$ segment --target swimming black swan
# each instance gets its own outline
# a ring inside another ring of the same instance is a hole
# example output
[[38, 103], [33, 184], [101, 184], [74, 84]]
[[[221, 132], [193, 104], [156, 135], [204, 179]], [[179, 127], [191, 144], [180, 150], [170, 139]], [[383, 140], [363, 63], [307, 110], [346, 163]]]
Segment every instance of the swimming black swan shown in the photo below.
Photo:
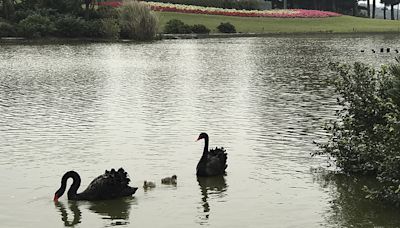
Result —
[[214, 149], [208, 150], [209, 140], [209, 136], [205, 133], [201, 133], [198, 138], [197, 141], [201, 139], [205, 139], [205, 143], [203, 153], [201, 158], [197, 165], [197, 169], [196, 174], [198, 176], [215, 176], [224, 174], [227, 167], [226, 160], [227, 162], [227, 155], [226, 151], [223, 147], [219, 148], [217, 147]]
[[78, 173], [74, 171], [70, 171], [64, 174], [61, 181], [61, 186], [56, 192], [54, 196], [54, 201], [57, 201], [64, 193], [66, 189], [67, 179], [71, 177], [74, 180], [67, 194], [69, 200], [86, 200], [90, 201], [97, 200], [102, 200], [111, 199], [133, 195], [136, 192], [137, 188], [128, 186], [130, 180], [127, 176], [127, 173], [121, 168], [116, 171], [112, 168], [111, 171], [106, 170], [104, 174], [99, 176], [92, 181], [87, 188], [83, 192], [78, 194], [77, 191], [80, 185], [81, 181], [80, 177]]

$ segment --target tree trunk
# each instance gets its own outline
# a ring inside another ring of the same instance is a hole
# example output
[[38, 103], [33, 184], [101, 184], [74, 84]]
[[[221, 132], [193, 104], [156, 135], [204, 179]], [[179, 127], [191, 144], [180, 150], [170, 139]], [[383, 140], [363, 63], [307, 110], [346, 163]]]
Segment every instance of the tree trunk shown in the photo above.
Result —
[[369, 19], [371, 16], [370, 4], [370, 0], [367, 0], [367, 13]]
[[332, 11], [335, 12], [336, 12], [336, 0], [332, 0]]
[[287, 0], [283, 0], [283, 8], [286, 9], [287, 9]]
[[10, 0], [4, 0], [2, 1], [3, 5], [2, 3], [3, 9], [2, 8], [3, 12], [3, 15], [5, 19], [9, 20], [13, 18], [14, 16], [15, 10], [14, 5], [14, 1]]
[[89, 13], [91, 0], [85, 0], [85, 19], [88, 20], [89, 20]]
[[376, 0], [373, 0], [372, 13], [372, 18], [375, 18], [376, 2]]
[[384, 11], [384, 19], [386, 19], [386, 4], [384, 4], [383, 13]]
[[395, 19], [394, 14], [394, 4], [391, 4], [391, 20], [394, 20]]
[[314, 9], [317, 10], [317, 0], [313, 0]]
[[358, 16], [358, 4], [357, 0], [354, 0], [353, 5], [353, 16]]

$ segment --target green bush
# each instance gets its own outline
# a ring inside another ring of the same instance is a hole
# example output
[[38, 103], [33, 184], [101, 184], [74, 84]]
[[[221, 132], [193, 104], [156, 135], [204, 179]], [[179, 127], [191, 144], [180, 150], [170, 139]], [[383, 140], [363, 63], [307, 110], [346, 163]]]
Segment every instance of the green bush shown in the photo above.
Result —
[[86, 25], [84, 20], [71, 15], [66, 15], [59, 18], [55, 21], [55, 26], [57, 30], [57, 35], [61, 36], [62, 37], [83, 37], [86, 29]]
[[29, 16], [35, 15], [39, 15], [50, 18], [50, 19], [54, 17], [59, 17], [59, 15], [55, 9], [46, 9], [40, 8], [38, 9], [22, 9], [15, 12], [14, 21], [18, 23]]
[[218, 26], [217, 27], [218, 31], [222, 32], [223, 33], [236, 33], [236, 29], [235, 29], [234, 25], [230, 24], [232, 23], [227, 22], [226, 23], [222, 23]]
[[114, 19], [110, 18], [105, 18], [107, 19], [103, 19], [99, 22], [101, 22], [101, 37], [111, 39], [118, 39], [119, 37], [120, 31], [120, 27], [118, 21]]
[[366, 186], [365, 190], [369, 193], [369, 197], [382, 199], [400, 205], [400, 86], [400, 63], [399, 62], [388, 67], [383, 66], [379, 71], [360, 63], [355, 63], [354, 66], [333, 64], [331, 68], [338, 72], [338, 76], [331, 81], [339, 95], [338, 104], [343, 107], [336, 112], [337, 120], [328, 123], [326, 129], [330, 134], [329, 140], [325, 143], [317, 143], [322, 150], [312, 155], [325, 154], [334, 158], [338, 167], [345, 173], [371, 175], [381, 182], [381, 187]]
[[209, 29], [205, 26], [201, 24], [196, 24], [192, 26], [191, 25], [191, 30], [193, 33], [202, 34], [206, 34], [210, 33], [210, 29]]
[[102, 20], [98, 19], [97, 20], [93, 20], [87, 21], [85, 23], [85, 27], [84, 36], [87, 37], [94, 38], [103, 37], [103, 31], [102, 33], [103, 25]]
[[115, 39], [119, 38], [120, 31], [120, 27], [118, 21], [114, 19], [109, 18], [107, 19], [99, 19], [95, 20], [85, 21], [85, 30], [83, 34], [83, 36], [91, 38], [98, 38]]
[[5, 22], [0, 22], [0, 37], [7, 37], [16, 36], [16, 32], [14, 27], [10, 24]]
[[164, 33], [169, 34], [187, 34], [192, 33], [192, 29], [191, 26], [188, 25], [177, 19], [171, 19], [171, 20], [167, 22], [164, 28]]
[[120, 8], [120, 14], [121, 36], [124, 38], [139, 40], [151, 40], [155, 38], [156, 33], [158, 24], [158, 20], [155, 14], [151, 11], [149, 7], [143, 3], [135, 1], [126, 1]]
[[36, 15], [31, 15], [21, 21], [20, 21], [18, 25], [21, 31], [20, 31], [23, 36], [31, 38], [37, 38], [47, 36], [53, 34], [56, 30], [54, 25], [51, 20], [47, 17], [35, 14]]
[[97, 10], [91, 12], [90, 18], [93, 19], [104, 19], [106, 18], [119, 19], [120, 14], [117, 8], [109, 6], [99, 6]]

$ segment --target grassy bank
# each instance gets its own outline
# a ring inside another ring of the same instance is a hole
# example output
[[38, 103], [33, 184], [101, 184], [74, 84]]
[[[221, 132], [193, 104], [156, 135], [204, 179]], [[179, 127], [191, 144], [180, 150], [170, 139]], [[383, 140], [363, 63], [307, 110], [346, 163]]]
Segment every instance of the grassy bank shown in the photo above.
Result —
[[295, 18], [297, 19], [287, 18], [283, 19], [277, 18], [257, 18], [237, 17], [210, 15], [189, 14], [166, 12], [158, 12], [160, 23], [159, 31], [162, 31], [167, 21], [171, 19], [178, 19], [190, 25], [197, 24], [203, 24], [211, 29], [211, 33], [217, 32], [216, 27], [222, 22], [229, 22], [235, 26], [237, 31], [243, 33], [317, 33], [321, 32], [338, 33], [342, 33], [363, 32], [367, 33], [388, 32], [400, 32], [400, 21], [396, 21], [376, 19], [370, 19], [348, 16], [333, 17], [327, 18], [303, 19]]

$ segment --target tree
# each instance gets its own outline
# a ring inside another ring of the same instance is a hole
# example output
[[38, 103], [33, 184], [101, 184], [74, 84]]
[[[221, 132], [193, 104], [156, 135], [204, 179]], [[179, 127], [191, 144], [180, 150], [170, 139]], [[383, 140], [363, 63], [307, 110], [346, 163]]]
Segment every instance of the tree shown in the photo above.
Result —
[[372, 14], [372, 18], [375, 18], [376, 4], [376, 0], [373, 0]]
[[386, 5], [390, 5], [391, 7], [391, 20], [394, 20], [394, 6], [400, 3], [400, 0], [380, 0], [382, 1], [380, 2], [385, 4], [384, 14], [385, 20], [386, 18]]
[[9, 20], [13, 18], [14, 16], [15, 10], [14, 6], [14, 2], [11, 0], [2, 0], [2, 9], [4, 17], [4, 18]]
[[369, 19], [370, 17], [370, 0], [367, 0], [367, 13]]

